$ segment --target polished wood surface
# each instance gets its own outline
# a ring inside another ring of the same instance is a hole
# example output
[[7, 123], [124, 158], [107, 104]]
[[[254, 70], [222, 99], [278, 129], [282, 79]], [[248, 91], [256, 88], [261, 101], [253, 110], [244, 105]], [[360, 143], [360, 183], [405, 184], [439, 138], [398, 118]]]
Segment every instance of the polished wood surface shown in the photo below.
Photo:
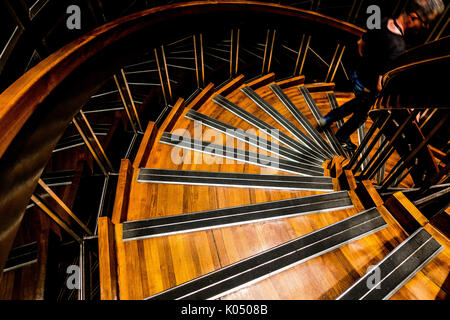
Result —
[[19, 79], [0, 95], [0, 134], [3, 138], [3, 142], [0, 146], [0, 156], [2, 156], [12, 140], [39, 104], [72, 72], [91, 57], [99, 53], [103, 49], [120, 40], [152, 25], [156, 25], [162, 20], [192, 15], [199, 12], [208, 12], [221, 11], [229, 9], [240, 11], [269, 13], [275, 16], [286, 16], [304, 20], [312, 24], [320, 24], [340, 31], [356, 38], [363, 34], [364, 30], [349, 23], [345, 22], [313, 12], [286, 6], [266, 3], [228, 0], [229, 1], [200, 1], [174, 4], [158, 7], [135, 13], [109, 23], [97, 28], [57, 51], [45, 59]]
[[[232, 79], [223, 86], [216, 90], [214, 94], [213, 94], [211, 98], [219, 94], [225, 96], [232, 92], [242, 85], [244, 83], [245, 79], [244, 75], [240, 75]], [[259, 79], [255, 79], [255, 83], [258, 83]]]
[[160, 140], [161, 136], [165, 131], [170, 132], [175, 124], [181, 116], [186, 106], [183, 98], [179, 98], [175, 104], [171, 109], [169, 113], [166, 117], [164, 121], [161, 125], [156, 136], [156, 141]]
[[112, 222], [106, 217], [102, 217], [98, 219], [99, 256], [102, 259], [99, 259], [100, 281], [100, 296], [102, 300], [117, 300], [119, 297], [117, 275], [117, 264], [116, 257], [117, 257], [114, 240], [114, 228]]
[[[117, 249], [117, 270], [120, 299], [142, 299], [243, 259], [267, 249], [334, 223], [363, 211], [365, 207], [355, 191], [357, 187], [351, 173], [339, 167], [343, 160], [336, 157], [338, 176], [346, 178], [354, 208], [237, 226], [127, 242], [122, 242], [122, 224], [115, 224], [115, 245]], [[387, 228], [306, 262], [225, 296], [220, 299], [334, 299], [365, 273], [370, 266], [375, 264], [408, 237], [374, 192], [369, 182], [364, 182], [364, 187], [372, 201], [388, 224]], [[134, 178], [131, 183], [130, 198], [126, 221], [208, 210], [320, 194], [320, 192], [238, 188], [138, 183]], [[156, 143], [152, 150], [145, 167], [184, 170], [285, 174], [276, 170], [205, 155], [198, 152], [178, 150], [172, 146]], [[442, 299], [447, 296], [441, 288], [443, 275], [447, 274], [444, 263], [440, 262], [428, 273], [419, 273], [395, 295], [393, 299], [411, 298]], [[179, 117], [171, 132], [221, 144], [226, 144], [226, 138], [223, 134], [200, 126], [185, 118]], [[252, 129], [258, 134], [258, 130], [209, 100], [197, 111], [245, 130]], [[226, 98], [289, 135], [276, 121], [266, 114], [239, 90], [234, 90]], [[296, 121], [278, 100], [267, 85], [255, 90], [287, 118], [300, 127]], [[296, 86], [283, 90], [313, 124], [314, 120]], [[317, 92], [312, 94], [322, 112], [329, 110], [325, 92]], [[176, 163], [170, 159], [173, 154], [186, 156], [183, 163]], [[255, 148], [238, 142], [236, 147], [261, 152]], [[336, 190], [342, 189], [338, 179], [332, 179]], [[340, 97], [337, 102], [342, 103], [346, 98]], [[331, 167], [329, 161], [324, 167]]]
[[339, 183], [341, 190], [356, 190], [357, 186], [357, 183], [351, 170], [343, 170], [336, 179], [340, 182]]
[[[353, 42], [364, 33], [364, 30], [351, 24], [316, 13], [281, 5], [246, 1], [223, 0], [225, 1], [199, 1], [173, 4], [154, 8], [132, 14], [101, 26], [87, 33], [49, 56], [22, 76], [0, 95], [0, 135], [2, 139], [0, 153], [3, 163], [0, 169], [0, 174], [3, 185], [0, 207], [2, 225], [0, 239], [0, 270], [2, 270], [21, 221], [28, 201], [37, 183], [38, 178], [50, 157], [58, 139], [83, 106], [100, 88], [101, 84], [124, 66], [129, 64], [145, 52], [183, 34], [193, 34], [203, 30], [213, 31], [230, 25], [245, 13], [249, 18], [244, 20], [251, 26], [265, 26], [267, 17], [273, 23], [282, 27], [290, 28], [292, 23], [298, 23], [308, 28], [310, 33], [331, 34], [338, 37], [344, 42]], [[176, 28], [174, 22], [183, 24], [183, 30]]]
[[117, 224], [126, 221], [126, 218], [129, 206], [131, 185], [133, 178], [135, 178], [133, 175], [134, 171], [130, 161], [127, 159], [122, 159], [120, 168], [115, 197], [113, 210], [112, 217], [112, 223]]
[[430, 222], [414, 205], [402, 192], [395, 193], [386, 200], [386, 206], [394, 217], [398, 220], [404, 230], [406, 230], [410, 234], [419, 228], [424, 226]]
[[345, 158], [346, 157], [340, 156], [335, 156], [332, 160], [330, 171], [331, 176], [335, 178], [341, 175], [343, 171], [343, 167], [342, 163], [344, 162]]

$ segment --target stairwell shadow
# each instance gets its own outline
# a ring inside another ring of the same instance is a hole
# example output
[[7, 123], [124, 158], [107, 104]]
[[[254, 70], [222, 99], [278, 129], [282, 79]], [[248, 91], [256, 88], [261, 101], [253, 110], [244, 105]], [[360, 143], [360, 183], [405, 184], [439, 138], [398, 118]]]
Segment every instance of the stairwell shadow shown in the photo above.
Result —
[[437, 300], [450, 300], [450, 296], [449, 292], [450, 286], [450, 274], [448, 274], [445, 281], [442, 283], [440, 291], [437, 294], [435, 298]]

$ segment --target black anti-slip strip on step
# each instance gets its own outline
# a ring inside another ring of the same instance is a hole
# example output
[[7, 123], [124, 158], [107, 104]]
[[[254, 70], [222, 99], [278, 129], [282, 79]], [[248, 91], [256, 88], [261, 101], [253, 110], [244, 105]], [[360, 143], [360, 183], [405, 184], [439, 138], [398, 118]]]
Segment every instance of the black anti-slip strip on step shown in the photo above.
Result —
[[283, 127], [306, 146], [313, 152], [317, 152], [321, 154], [329, 159], [333, 159], [333, 154], [328, 151], [327, 149], [323, 149], [320, 145], [316, 144], [313, 140], [300, 130], [273, 107], [266, 101], [257, 94], [254, 90], [249, 87], [244, 87], [240, 90], [245, 94], [256, 104], [275, 120]]
[[32, 243], [18, 247], [12, 249], [9, 254], [8, 259], [6, 263], [3, 271], [6, 272], [10, 271], [32, 264], [37, 262], [38, 251], [38, 247], [37, 242], [32, 242]]
[[333, 191], [332, 179], [328, 177], [312, 176], [271, 175], [250, 174], [242, 173], [210, 172], [208, 171], [193, 171], [189, 170], [185, 171], [141, 168], [138, 177], [137, 181], [147, 183], [160, 183], [179, 184], [196, 185], [215, 186], [230, 187], [284, 189], [291, 190], [329, 191]]
[[377, 210], [373, 208], [339, 222], [260, 253], [185, 283], [152, 296], [147, 299], [164, 299], [168, 300], [183, 299], [214, 299], [262, 280], [274, 274], [281, 272], [313, 258], [335, 249], [343, 245], [377, 231], [387, 226], [385, 222]]
[[336, 299], [341, 300], [377, 300], [388, 299], [400, 289], [404, 285], [432, 259], [444, 249], [425, 229], [420, 228], [404, 241], [379, 263]]
[[317, 166], [313, 166], [306, 164], [301, 164], [288, 160], [277, 158], [246, 150], [231, 148], [221, 145], [172, 134], [166, 132], [161, 136], [160, 143], [166, 144], [215, 156], [234, 160], [274, 169], [281, 171], [297, 174], [313, 176], [323, 176], [324, 169]]
[[317, 162], [311, 162], [309, 157], [306, 157], [300, 153], [291, 149], [262, 138], [238, 128], [205, 115], [191, 109], [187, 112], [185, 117], [191, 120], [200, 121], [205, 126], [249, 144], [264, 150], [283, 157], [290, 160], [301, 163], [304, 162], [313, 165], [317, 165]]
[[326, 211], [333, 211], [351, 208], [353, 205], [346, 191], [305, 197], [257, 204], [191, 213], [167, 216], [144, 220], [128, 222], [123, 223], [123, 241], [137, 240], [161, 236], [165, 236], [174, 234], [198, 231], [264, 221], [292, 217]]
[[252, 114], [241, 108], [220, 95], [218, 95], [212, 99], [214, 102], [260, 130], [265, 130], [271, 137], [276, 139], [288, 147], [305, 155], [309, 155], [311, 161], [321, 164], [326, 160], [326, 157], [321, 154], [316, 153], [312, 154], [308, 148], [298, 141], [281, 131], [263, 121], [256, 117]]
[[285, 106], [294, 117], [303, 127], [315, 142], [321, 147], [324, 152], [329, 152], [326, 154], [330, 155], [339, 154], [331, 148], [325, 140], [309, 121], [306, 118], [289, 98], [277, 84], [275, 84], [270, 86], [270, 88], [278, 98]]
[[[319, 119], [323, 117], [320, 111], [310, 93], [308, 89], [304, 86], [300, 86], [299, 89], [303, 97], [318, 124]], [[334, 150], [334, 153], [344, 156], [346, 155], [341, 145], [330, 128], [326, 128], [323, 132]], [[330, 146], [327, 144], [328, 148]]]

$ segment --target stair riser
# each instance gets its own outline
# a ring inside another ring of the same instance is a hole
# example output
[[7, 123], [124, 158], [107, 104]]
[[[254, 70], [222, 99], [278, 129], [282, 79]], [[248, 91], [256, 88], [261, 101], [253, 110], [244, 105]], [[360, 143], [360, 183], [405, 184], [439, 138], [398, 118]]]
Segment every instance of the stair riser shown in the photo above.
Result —
[[246, 286], [262, 280], [272, 275], [288, 269], [313, 258], [335, 249], [345, 244], [387, 227], [386, 223], [376, 210], [372, 209], [301, 237], [236, 263], [153, 296], [148, 299], [210, 299], [217, 298]]
[[322, 156], [329, 159], [333, 159], [333, 154], [322, 148], [314, 142], [314, 141], [301, 131], [269, 104], [253, 91], [245, 86], [242, 90], [250, 99], [268, 114], [273, 118], [283, 127], [287, 130], [295, 137], [305, 145], [314, 155], [318, 156]]

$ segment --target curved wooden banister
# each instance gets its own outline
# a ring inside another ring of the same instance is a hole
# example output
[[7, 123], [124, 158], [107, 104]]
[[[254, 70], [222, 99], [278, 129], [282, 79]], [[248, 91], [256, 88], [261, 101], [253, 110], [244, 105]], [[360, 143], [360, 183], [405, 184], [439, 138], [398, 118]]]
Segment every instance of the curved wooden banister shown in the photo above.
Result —
[[[201, 1], [175, 4], [154, 8], [124, 17], [99, 27], [55, 52], [26, 73], [0, 95], [0, 135], [2, 139], [0, 146], [0, 244], [0, 272], [2, 270], [27, 204], [55, 145], [74, 116], [103, 82], [121, 67], [151, 46], [159, 45], [168, 37], [178, 36], [182, 33], [197, 31], [206, 25], [210, 30], [213, 23], [216, 28], [253, 19], [266, 27], [268, 22], [276, 26], [286, 26], [290, 28], [297, 23], [311, 33], [323, 32], [343, 42], [353, 42], [363, 34], [364, 30], [348, 23], [313, 12], [281, 5], [257, 2], [228, 0], [226, 1]], [[178, 27], [184, 23], [183, 28]]]
[[450, 57], [450, 55], [446, 55], [444, 56], [440, 56], [434, 57], [427, 59], [418, 61], [403, 65], [392, 70], [386, 73], [383, 77], [383, 83], [385, 87], [389, 86], [390, 81], [392, 81], [395, 77], [400, 76], [403, 72], [416, 69], [417, 68], [422, 67], [426, 67], [426, 65], [432, 65], [436, 63], [446, 63]]
[[124, 17], [99, 27], [71, 43], [65, 46], [44, 60], [25, 74], [15, 82], [0, 95], [0, 135], [3, 139], [0, 145], [0, 158], [11, 141], [35, 109], [62, 80], [83, 62], [100, 51], [105, 47], [141, 29], [146, 28], [163, 20], [189, 15], [198, 11], [221, 12], [227, 10], [250, 13], [262, 12], [276, 15], [289, 16], [324, 25], [340, 30], [351, 35], [360, 37], [365, 31], [357, 26], [318, 13], [281, 5], [248, 1], [228, 1], [203, 1], [182, 3], [153, 8]]

